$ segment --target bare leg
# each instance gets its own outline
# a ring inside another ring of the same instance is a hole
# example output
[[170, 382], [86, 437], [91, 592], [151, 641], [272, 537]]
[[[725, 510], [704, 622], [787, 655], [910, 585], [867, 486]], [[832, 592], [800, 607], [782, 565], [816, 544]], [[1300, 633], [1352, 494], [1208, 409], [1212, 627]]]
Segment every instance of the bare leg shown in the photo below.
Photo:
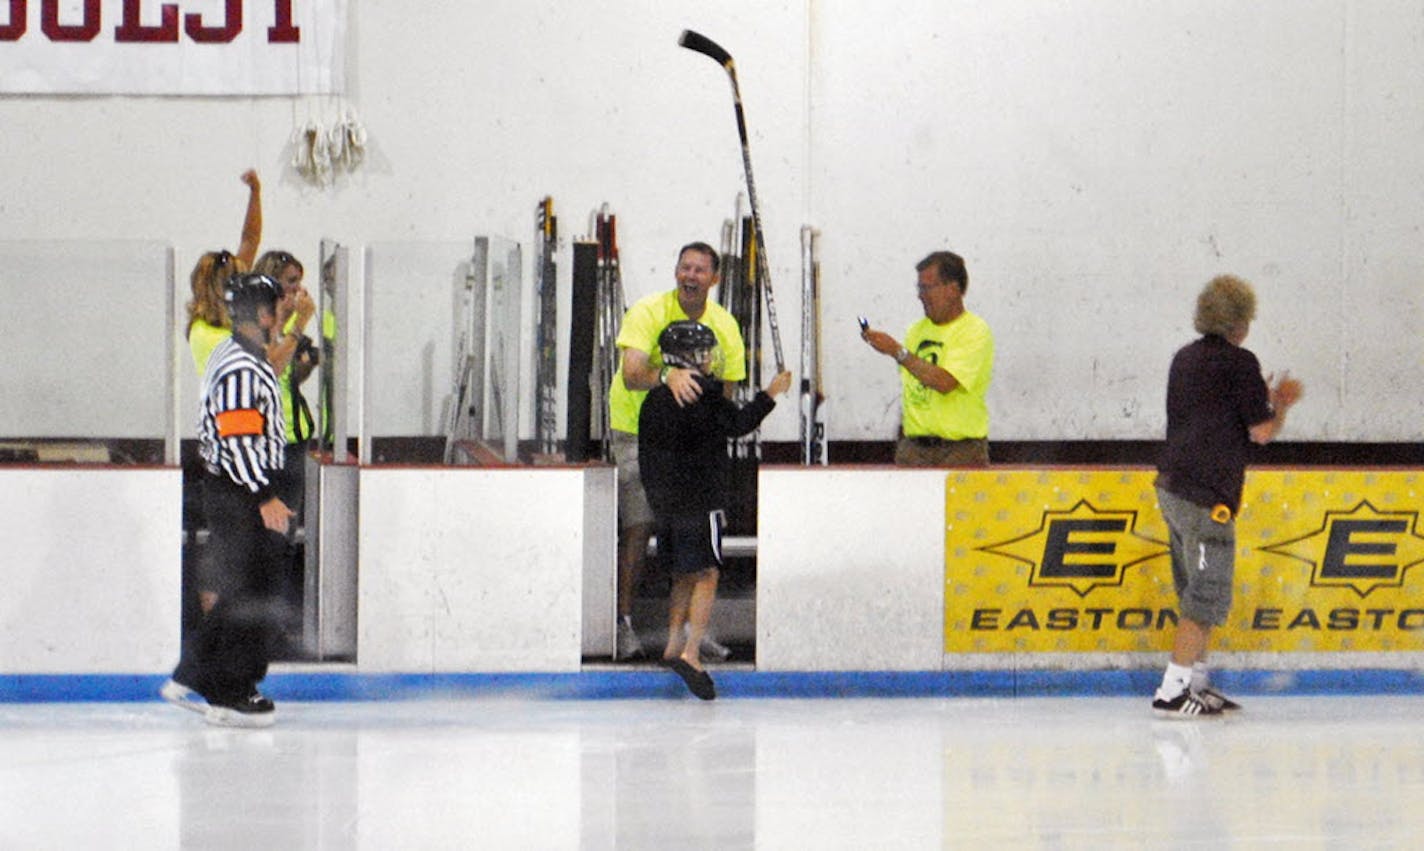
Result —
[[685, 640], [684, 625], [688, 619], [690, 606], [697, 575], [686, 575], [676, 578], [670, 593], [668, 619], [668, 637], [663, 658], [669, 660], [676, 658], [682, 654]]
[[1196, 662], [1205, 658], [1207, 645], [1213, 628], [1209, 625], [1204, 625], [1183, 616], [1179, 622], [1175, 637], [1171, 658], [1173, 663], [1185, 667], [1190, 667]]
[[702, 670], [699, 651], [702, 639], [706, 631], [715, 601], [719, 575], [718, 568], [709, 568], [689, 578], [693, 580], [687, 615], [688, 631], [685, 644], [680, 657], [695, 669]]

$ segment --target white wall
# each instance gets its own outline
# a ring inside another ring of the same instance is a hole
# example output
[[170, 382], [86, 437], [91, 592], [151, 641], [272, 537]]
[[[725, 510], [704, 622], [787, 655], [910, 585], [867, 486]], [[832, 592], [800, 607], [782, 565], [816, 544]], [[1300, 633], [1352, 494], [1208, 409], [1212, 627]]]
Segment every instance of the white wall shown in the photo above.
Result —
[[0, 595], [0, 674], [87, 673], [157, 673], [178, 663], [180, 632], [182, 474], [177, 469], [62, 469], [0, 468], [0, 538], [5, 542], [0, 569], [6, 592]]
[[[972, 277], [968, 303], [996, 328], [999, 358], [991, 402], [997, 439], [1153, 438], [1161, 434], [1164, 375], [1172, 350], [1189, 339], [1192, 298], [1209, 275], [1231, 270], [1255, 281], [1262, 305], [1251, 345], [1269, 370], [1293, 369], [1308, 387], [1287, 434], [1298, 440], [1402, 440], [1414, 438], [1424, 402], [1406, 377], [1419, 370], [1423, 210], [1414, 191], [1424, 177], [1424, 76], [1416, 72], [1424, 22], [1422, 0], [1157, 0], [797, 2], [654, 0], [592, 3], [350, 3], [350, 100], [371, 133], [368, 165], [328, 190], [304, 186], [287, 167], [292, 128], [312, 117], [332, 121], [343, 105], [331, 99], [11, 98], [0, 100], [0, 137], [17, 167], [0, 171], [0, 229], [7, 239], [161, 239], [175, 244], [180, 288], [200, 251], [236, 244], [244, 198], [237, 174], [254, 165], [265, 175], [266, 243], [314, 259], [320, 236], [335, 236], [356, 250], [372, 242], [465, 240], [480, 232], [531, 240], [537, 199], [552, 193], [566, 239], [587, 231], [586, 215], [607, 200], [619, 215], [625, 279], [630, 298], [670, 285], [675, 247], [695, 237], [714, 241], [743, 183], [726, 73], [675, 44], [683, 27], [703, 31], [733, 52], [742, 84], [781, 324], [790, 361], [798, 348], [798, 227], [809, 222], [822, 230], [826, 388], [832, 440], [889, 438], [899, 417], [894, 369], [855, 338], [857, 313], [899, 334], [919, 313], [911, 288], [915, 260], [942, 246], [966, 255]], [[768, 439], [795, 439], [795, 405], [782, 405], [765, 426]]]

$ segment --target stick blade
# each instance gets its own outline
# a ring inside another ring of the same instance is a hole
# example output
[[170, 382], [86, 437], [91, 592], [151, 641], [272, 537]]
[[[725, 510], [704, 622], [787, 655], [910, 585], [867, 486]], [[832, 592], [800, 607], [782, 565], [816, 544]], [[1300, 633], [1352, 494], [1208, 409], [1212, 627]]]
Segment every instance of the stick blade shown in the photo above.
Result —
[[678, 44], [683, 47], [708, 56], [723, 66], [729, 66], [732, 61], [731, 55], [724, 49], [710, 39], [692, 30], [684, 30], [679, 37]]

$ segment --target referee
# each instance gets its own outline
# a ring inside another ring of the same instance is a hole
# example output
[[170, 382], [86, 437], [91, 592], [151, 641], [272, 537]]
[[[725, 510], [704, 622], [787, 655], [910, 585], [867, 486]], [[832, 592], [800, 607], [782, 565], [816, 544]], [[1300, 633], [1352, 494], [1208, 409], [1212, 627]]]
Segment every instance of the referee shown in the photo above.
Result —
[[262, 274], [239, 274], [228, 279], [224, 293], [234, 332], [214, 349], [204, 375], [199, 427], [200, 454], [204, 462], [203, 501], [210, 532], [209, 542], [199, 568], [199, 587], [216, 592], [216, 602], [184, 644], [181, 661], [160, 692], [166, 701], [204, 714], [209, 724], [265, 728], [275, 721], [275, 705], [258, 691], [279, 634], [275, 590], [285, 550], [283, 538], [294, 512], [277, 496], [282, 482], [286, 443], [278, 381], [264, 353], [276, 323], [275, 308], [282, 291], [276, 282]]

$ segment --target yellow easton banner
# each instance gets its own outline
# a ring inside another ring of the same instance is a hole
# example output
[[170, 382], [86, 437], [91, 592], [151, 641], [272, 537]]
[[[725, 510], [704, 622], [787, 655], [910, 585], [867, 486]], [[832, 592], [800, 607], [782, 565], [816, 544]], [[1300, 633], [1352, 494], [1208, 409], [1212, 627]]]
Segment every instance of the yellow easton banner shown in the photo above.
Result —
[[[948, 475], [946, 489], [945, 652], [1141, 652], [1169, 650], [1178, 616], [1166, 527], [1157, 506], [1152, 469], [958, 470]], [[1415, 651], [1424, 649], [1424, 567], [1424, 529], [1420, 522], [1422, 474], [1418, 471], [1307, 470], [1248, 470], [1243, 505], [1236, 523], [1235, 585], [1230, 619], [1213, 634], [1213, 649], [1224, 651]]]

